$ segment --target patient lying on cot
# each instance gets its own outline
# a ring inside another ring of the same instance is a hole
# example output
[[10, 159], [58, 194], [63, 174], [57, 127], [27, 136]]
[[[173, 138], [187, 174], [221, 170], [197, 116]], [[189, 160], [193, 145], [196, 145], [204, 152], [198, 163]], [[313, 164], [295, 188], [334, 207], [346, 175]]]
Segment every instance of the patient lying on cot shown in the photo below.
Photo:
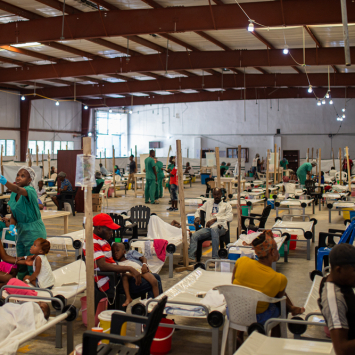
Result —
[[[126, 252], [125, 247], [123, 243], [114, 243], [112, 246], [112, 252], [113, 258], [117, 263], [119, 265], [132, 267], [142, 274], [142, 278], [148, 281], [152, 287], [154, 297], [158, 297], [159, 293], [158, 281], [157, 280], [152, 273], [150, 273], [146, 258], [140, 254], [134, 251], [129, 251], [129, 261], [126, 257]], [[122, 282], [124, 290], [126, 297], [126, 301], [122, 306], [126, 307], [132, 300], [129, 290], [129, 278], [134, 277], [129, 273], [123, 273], [122, 276]]]

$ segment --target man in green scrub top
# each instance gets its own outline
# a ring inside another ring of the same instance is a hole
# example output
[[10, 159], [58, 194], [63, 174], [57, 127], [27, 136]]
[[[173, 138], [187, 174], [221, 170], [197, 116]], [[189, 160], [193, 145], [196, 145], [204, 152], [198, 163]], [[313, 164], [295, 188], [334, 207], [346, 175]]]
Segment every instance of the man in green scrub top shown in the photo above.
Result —
[[307, 174], [308, 175], [310, 179], [311, 176], [312, 168], [317, 165], [315, 161], [310, 162], [312, 163], [307, 162], [301, 165], [298, 169], [296, 174], [302, 187], [305, 185], [305, 182], [307, 178]]
[[285, 169], [286, 171], [289, 163], [287, 159], [285, 158], [284, 158], [280, 161], [280, 165], [283, 169], [284, 170], [283, 175], [285, 175], [286, 174]]
[[165, 176], [164, 173], [163, 167], [163, 163], [160, 161], [155, 157], [155, 162], [156, 166], [155, 166], [157, 174], [157, 178], [158, 177], [156, 190], [155, 199], [158, 199], [163, 197], [163, 180]]
[[156, 186], [158, 179], [156, 170], [155, 165], [154, 156], [155, 158], [155, 151], [151, 149], [149, 157], [145, 159], [146, 184], [145, 189], [145, 203], [149, 203], [149, 199], [151, 203], [152, 204], [158, 204], [158, 202], [155, 202], [155, 198]]

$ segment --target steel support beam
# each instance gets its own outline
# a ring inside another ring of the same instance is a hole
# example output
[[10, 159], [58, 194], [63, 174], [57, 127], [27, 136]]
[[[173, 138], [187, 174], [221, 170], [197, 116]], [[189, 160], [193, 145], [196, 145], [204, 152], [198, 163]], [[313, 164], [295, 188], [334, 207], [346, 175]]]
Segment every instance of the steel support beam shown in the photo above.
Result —
[[[208, 89], [215, 89], [221, 87], [221, 78], [217, 76], [195, 76], [179, 78], [136, 81], [126, 82], [112, 83], [104, 81], [103, 85], [76, 85], [76, 96], [79, 97], [103, 95], [116, 94], [128, 94], [142, 92], [165, 91], [177, 91], [189, 89], [199, 90]], [[308, 87], [308, 81], [306, 75], [288, 74], [266, 74], [262, 75], [256, 74], [245, 74], [245, 84], [247, 88], [282, 87]], [[47, 97], [56, 99], [74, 97], [74, 85], [61, 87], [52, 87], [41, 89], [37, 89], [37, 93]], [[330, 76], [330, 85], [338, 87], [347, 87], [352, 86], [355, 82], [355, 73], [349, 73], [347, 74], [339, 74]], [[235, 75], [227, 74], [223, 76], [223, 89], [244, 88], [244, 75]], [[327, 87], [328, 83], [328, 75], [326, 74], [309, 74], [309, 79], [316, 91], [318, 87]]]
[[[211, 92], [205, 91], [193, 94], [154, 95], [154, 97], [135, 97], [133, 104], [132, 106], [157, 104], [180, 103], [214, 101], [243, 100], [243, 95], [240, 94], [240, 90], [229, 90], [222, 92]], [[246, 95], [248, 100], [274, 99], [301, 98], [307, 98], [314, 99], [314, 104], [317, 105], [313, 94], [308, 93], [304, 88], [284, 88], [280, 89], [270, 88], [266, 89], [246, 89]], [[103, 100], [86, 100], [85, 103], [91, 107], [111, 107], [130, 106], [131, 102], [130, 98], [106, 98], [105, 105]], [[332, 98], [345, 98], [345, 89], [336, 88], [331, 90]], [[346, 98], [355, 98], [355, 88], [346, 88]], [[327, 91], [327, 88], [318, 89], [321, 97], [325, 95]]]
[[29, 128], [30, 124], [30, 120], [31, 106], [32, 101], [29, 97], [25, 100], [20, 100], [20, 160], [24, 162], [25, 160], [26, 162], [26, 157], [28, 146]]
[[[19, 70], [15, 68], [0, 69], [0, 82], [7, 82], [42, 79], [48, 79], [89, 75], [98, 75], [121, 74], [133, 72], [147, 73], [153, 71], [166, 71], [166, 54], [153, 54], [155, 55], [137, 56], [133, 57], [128, 61], [123, 57], [109, 59], [103, 58], [79, 62], [70, 62], [48, 65], [44, 65], [28, 67], [27, 70]], [[292, 66], [296, 64], [291, 57], [283, 55], [281, 50], [277, 49], [271, 50], [259, 50], [237, 51], [228, 52], [222, 51], [190, 52], [175, 52], [169, 54], [168, 70], [173, 71], [197, 69], [206, 71], [211, 68], [231, 68], [256, 67], [283, 66]], [[306, 64], [311, 66], [324, 65], [335, 65], [344, 63], [344, 51], [342, 48], [328, 47], [330, 48], [306, 49]], [[290, 49], [294, 58], [299, 62], [303, 62], [303, 49]], [[355, 56], [355, 47], [351, 47], [352, 56]]]
[[[246, 29], [248, 25], [248, 20], [236, 3], [227, 5], [211, 6], [176, 7], [157, 9], [150, 9], [115, 11], [98, 11], [67, 15], [65, 20], [64, 37], [69, 40], [97, 38], [115, 36], [131, 36], [155, 33], [166, 33], [231, 29]], [[283, 3], [283, 12], [285, 20], [287, 26], [306, 25], [337, 24], [342, 23], [340, 2], [335, 2], [331, 0], [289, 0]], [[62, 22], [62, 16], [10, 23], [0, 25], [0, 44], [5, 45], [14, 43], [60, 41]], [[280, 5], [278, 1], [267, 1], [269, 2], [244, 3], [243, 8], [251, 18], [262, 21], [264, 26], [280, 26], [284, 24], [280, 12]], [[348, 22], [355, 22], [355, 3], [349, 2], [348, 7]], [[215, 20], [211, 22], [211, 11]]]

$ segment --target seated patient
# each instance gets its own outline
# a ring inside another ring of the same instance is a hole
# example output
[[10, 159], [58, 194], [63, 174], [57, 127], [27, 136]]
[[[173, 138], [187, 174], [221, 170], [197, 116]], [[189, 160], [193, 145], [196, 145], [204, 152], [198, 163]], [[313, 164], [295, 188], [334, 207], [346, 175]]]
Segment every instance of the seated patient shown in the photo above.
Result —
[[328, 326], [335, 353], [338, 355], [355, 354], [355, 295], [354, 291], [355, 283], [355, 246], [345, 243], [334, 246], [329, 255], [331, 270], [330, 274], [322, 279], [319, 290], [319, 295], [318, 304]]
[[[151, 284], [154, 297], [158, 297], [159, 293], [158, 281], [151, 272], [150, 274], [146, 258], [134, 250], [129, 251], [127, 254], [123, 243], [114, 243], [112, 246], [112, 250], [113, 258], [117, 263], [118, 265], [125, 266], [129, 266], [135, 269], [142, 274], [142, 278], [143, 278]], [[132, 302], [129, 290], [129, 278], [134, 277], [129, 272], [122, 274], [122, 282], [126, 297], [126, 302], [122, 305], [125, 307]]]
[[51, 267], [46, 256], [49, 252], [50, 248], [50, 242], [43, 238], [39, 238], [35, 240], [33, 245], [30, 250], [31, 256], [27, 257], [27, 261], [33, 263], [33, 269], [34, 271], [32, 275], [26, 275], [23, 280], [24, 281], [38, 287], [43, 288], [50, 289], [54, 286], [55, 280]]
[[[272, 235], [272, 230], [266, 230], [255, 239], [253, 240], [252, 245], [259, 260], [254, 260], [247, 257], [241, 257], [236, 261], [232, 276], [232, 284], [248, 287], [254, 289], [263, 293], [270, 297], [277, 298], [287, 297], [286, 304], [286, 310], [294, 315], [300, 314], [304, 312], [304, 308], [294, 306], [291, 301], [287, 296], [285, 292], [287, 284], [287, 278], [282, 274], [277, 272], [272, 269], [272, 263], [279, 259], [279, 253], [277, 249], [277, 245]], [[256, 311], [257, 317], [257, 322], [263, 325], [269, 318], [275, 318], [280, 316], [280, 311], [279, 304], [268, 303], [264, 302], [258, 302]], [[243, 332], [238, 331], [237, 336], [238, 345], [243, 344]], [[272, 336], [280, 336], [280, 331], [279, 327], [275, 327], [272, 332]]]

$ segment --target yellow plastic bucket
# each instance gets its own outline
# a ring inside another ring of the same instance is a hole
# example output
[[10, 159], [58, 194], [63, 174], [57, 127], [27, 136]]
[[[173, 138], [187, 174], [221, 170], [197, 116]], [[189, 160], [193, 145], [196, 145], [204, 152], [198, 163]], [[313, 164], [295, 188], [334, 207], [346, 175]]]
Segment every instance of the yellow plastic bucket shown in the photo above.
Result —
[[[103, 333], [106, 333], [110, 335], [112, 314], [116, 312], [121, 313], [125, 313], [124, 311], [116, 310], [108, 310], [101, 312], [98, 317], [100, 322], [98, 326], [102, 328], [103, 328]], [[125, 322], [122, 326], [120, 335], [124, 336], [126, 335], [127, 323]], [[109, 343], [109, 341], [107, 340], [103, 340], [102, 343]]]
[[343, 212], [343, 216], [344, 220], [350, 220], [350, 211], [352, 211], [355, 209], [351, 208], [345, 208], [341, 211]]

